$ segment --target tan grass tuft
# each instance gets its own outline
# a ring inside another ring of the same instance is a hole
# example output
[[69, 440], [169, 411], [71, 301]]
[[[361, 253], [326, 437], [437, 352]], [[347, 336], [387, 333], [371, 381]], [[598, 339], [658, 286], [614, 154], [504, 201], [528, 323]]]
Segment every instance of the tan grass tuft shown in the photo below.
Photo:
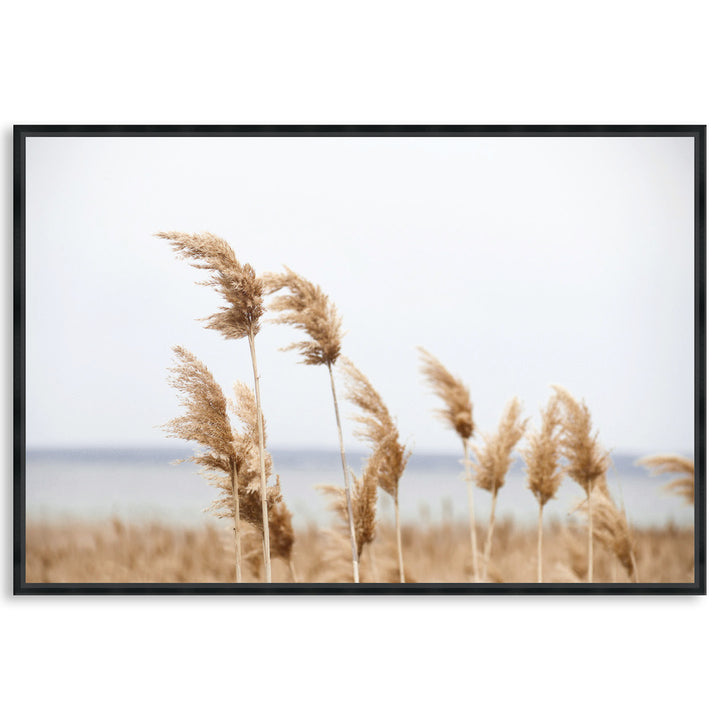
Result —
[[472, 465], [474, 472], [474, 481], [479, 488], [495, 494], [503, 487], [507, 473], [512, 463], [512, 451], [523, 435], [528, 421], [520, 419], [521, 405], [516, 397], [506, 406], [497, 431], [494, 435], [484, 435], [485, 443], [482, 449], [473, 446], [476, 458]]
[[280, 315], [271, 322], [286, 324], [305, 331], [311, 339], [293, 344], [282, 350], [299, 349], [306, 365], [326, 365], [329, 372], [345, 486], [348, 529], [350, 540], [354, 581], [359, 583], [359, 560], [353, 514], [351, 481], [346, 459], [340, 414], [332, 367], [340, 355], [341, 345], [341, 320], [336, 308], [318, 286], [285, 267], [285, 272], [278, 274], [266, 274], [263, 279], [268, 294], [286, 290], [287, 294], [276, 297], [270, 307]]
[[395, 511], [396, 539], [398, 559], [398, 570], [401, 584], [405, 579], [399, 511], [399, 481], [406, 467], [410, 452], [399, 440], [399, 434], [395, 423], [382, 399], [364, 374], [358, 370], [349, 359], [343, 357], [342, 368], [346, 381], [347, 397], [361, 412], [353, 418], [360, 424], [360, 429], [355, 433], [358, 438], [369, 442], [374, 451], [371, 461], [376, 465], [377, 481], [380, 487], [393, 498]]
[[283, 559], [290, 564], [292, 563], [292, 555], [295, 539], [295, 535], [292, 523], [292, 514], [283, 500], [280, 500], [269, 509], [270, 537], [270, 546], [272, 555]]
[[520, 451], [526, 464], [526, 474], [528, 487], [532, 491], [538, 502], [537, 581], [543, 583], [543, 511], [545, 504], [555, 497], [564, 473], [559, 464], [561, 453], [560, 446], [561, 416], [558, 397], [553, 395], [545, 409], [541, 410], [541, 429], [529, 435], [525, 448]]
[[262, 457], [264, 452], [264, 423], [259, 420], [262, 414], [260, 398], [259, 379], [255, 349], [255, 337], [260, 329], [260, 318], [264, 312], [263, 301], [264, 288], [262, 281], [256, 277], [254, 269], [248, 264], [240, 265], [232, 249], [226, 241], [210, 233], [192, 234], [176, 232], [161, 232], [156, 235], [169, 240], [177, 254], [190, 260], [193, 267], [210, 271], [210, 279], [201, 283], [215, 288], [228, 304], [208, 318], [207, 328], [217, 330], [227, 339], [247, 337], [252, 361], [259, 432], [258, 445], [260, 457], [263, 524], [263, 553], [267, 582], [272, 582], [271, 571], [269, 525], [265, 464]]
[[[373, 542], [376, 532], [376, 514], [378, 482], [383, 462], [383, 446], [373, 453], [367, 462], [360, 478], [353, 477], [352, 492], [352, 507], [358, 558], [362, 555], [363, 548]], [[348, 524], [348, 511], [344, 488], [332, 485], [318, 485], [317, 489], [329, 497], [329, 507], [339, 518], [343, 528]]]
[[562, 417], [560, 411], [559, 400], [557, 396], [553, 396], [549, 401], [547, 407], [541, 411], [541, 428], [527, 437], [525, 448], [521, 450], [521, 454], [526, 464], [527, 484], [541, 506], [545, 505], [548, 501], [554, 498], [561, 483], [565, 471], [559, 465], [561, 456], [560, 437]]
[[242, 265], [238, 262], [233, 250], [226, 241], [210, 233], [191, 234], [178, 232], [159, 232], [156, 236], [169, 240], [174, 251], [181, 257], [191, 260], [191, 265], [196, 268], [210, 271], [211, 275], [210, 279], [199, 284], [207, 285], [215, 288], [228, 304], [209, 317], [206, 327], [217, 330], [226, 338], [244, 338], [251, 334], [256, 335], [260, 329], [260, 318], [263, 313], [263, 284], [249, 264]]
[[[626, 516], [614, 503], [609, 493], [606, 482], [596, 484], [592, 492], [590, 505], [593, 518], [593, 537], [605, 547], [609, 552], [613, 554], [624, 568], [632, 582], [638, 582], [635, 555], [635, 547]], [[579, 509], [587, 515], [588, 511], [588, 504], [585, 500]]]
[[472, 465], [476, 485], [492, 494], [491, 511], [484, 551], [484, 580], [488, 579], [489, 566], [495, 518], [497, 496], [499, 489], [503, 487], [507, 473], [512, 463], [512, 451], [523, 435], [528, 421], [520, 419], [521, 405], [517, 398], [513, 398], [507, 406], [502, 416], [496, 433], [484, 436], [485, 442], [482, 450], [474, 446], [476, 461]]
[[474, 582], [480, 582], [479, 566], [474, 508], [473, 488], [470, 482], [469, 439], [473, 434], [474, 426], [469, 389], [458, 378], [454, 376], [428, 351], [420, 347], [421, 372], [434, 392], [445, 403], [445, 407], [435, 411], [437, 416], [452, 428], [461, 438], [463, 445], [463, 460], [465, 472], [464, 478], [467, 484], [468, 506], [473, 576]]
[[383, 448], [383, 452], [379, 460], [378, 483], [383, 490], [395, 499], [398, 495], [399, 481], [405, 469], [410, 453], [406, 446], [400, 443], [397, 427], [382, 399], [364, 374], [347, 358], [341, 360], [341, 368], [346, 380], [347, 397], [361, 412], [353, 418], [359, 423], [360, 429], [355, 432], [356, 437], [369, 443], [374, 449]]
[[238, 512], [238, 469], [246, 460], [239, 450], [227, 413], [227, 402], [221, 389], [207, 368], [192, 353], [179, 346], [173, 348], [178, 364], [171, 369], [169, 382], [181, 395], [181, 403], [185, 408], [185, 414], [163, 425], [169, 436], [197, 443], [202, 447], [192, 459], [214, 478], [222, 479], [229, 491], [233, 508], [236, 567], [236, 582], [242, 582], [241, 569], [242, 561], [240, 519]]
[[[235, 432], [233, 445], [239, 491], [239, 509], [240, 517], [262, 533], [263, 529], [262, 494], [262, 477], [260, 467], [258, 414], [253, 393], [248, 386], [238, 380], [234, 385], [235, 399], [230, 408], [240, 422], [240, 432]], [[232, 517], [234, 510], [233, 506], [232, 485], [226, 475], [211, 477], [212, 482], [221, 492], [220, 497], [209, 508], [219, 517]], [[282, 499], [280, 487], [267, 485], [267, 496], [268, 514], [272, 515], [274, 508]], [[263, 455], [266, 478], [273, 474], [272, 458], [265, 448]]]
[[650, 470], [653, 477], [664, 474], [676, 474], [681, 476], [663, 486], [665, 490], [681, 498], [688, 504], [693, 505], [695, 500], [694, 481], [694, 461], [678, 455], [666, 454], [644, 457], [638, 460], [636, 464], [644, 466]]
[[287, 294], [274, 298], [269, 307], [280, 316], [271, 321], [280, 324], [286, 324], [304, 331], [310, 336], [311, 340], [294, 343], [282, 350], [299, 350], [304, 359], [304, 363], [310, 365], [334, 364], [340, 355], [342, 334], [341, 329], [341, 319], [336, 307], [318, 285], [314, 284], [286, 267], [284, 273], [268, 273], [262, 277], [266, 290], [270, 294], [286, 289]]
[[181, 394], [181, 404], [185, 409], [185, 414], [162, 425], [168, 436], [196, 443], [202, 447], [190, 460], [206, 469], [229, 473], [235, 456], [234, 437], [227, 411], [227, 402], [222, 390], [206, 366], [188, 350], [176, 345], [173, 349], [177, 363], [170, 371], [169, 384]]
[[584, 402], [579, 402], [566, 390], [558, 386], [552, 386], [564, 410], [561, 438], [560, 442], [563, 454], [567, 461], [564, 472], [581, 486], [587, 493], [591, 491], [596, 481], [605, 475], [609, 466], [609, 454], [602, 450], [597, 440], [598, 432], [592, 433], [591, 413]]
[[[592, 491], [597, 483], [604, 483], [604, 478], [609, 466], [609, 454], [602, 450], [597, 440], [597, 432], [592, 433], [591, 415], [585, 403], [579, 402], [564, 388], [557, 386], [552, 386], [564, 410], [561, 437], [561, 448], [567, 463], [564, 468], [566, 473], [585, 490], [588, 503], [592, 505]], [[588, 561], [587, 582], [593, 582], [593, 513], [591, 508], [588, 513]]]
[[469, 389], [458, 378], [454, 376], [431, 354], [423, 348], [418, 348], [421, 356], [421, 372], [435, 393], [445, 404], [444, 408], [436, 410], [436, 414], [450, 426], [465, 442], [473, 435], [474, 427]]
[[[241, 382], [235, 384], [235, 402], [228, 403], [220, 387], [207, 368], [193, 354], [181, 347], [174, 347], [178, 363], [171, 371], [170, 384], [184, 396], [181, 402], [186, 410], [184, 415], [163, 425], [169, 436], [197, 443], [202, 448], [190, 459], [201, 466], [208, 481], [221, 492], [209, 509], [218, 517], [234, 519], [235, 526], [237, 563], [239, 576], [241, 527], [238, 523], [242, 520], [263, 534], [263, 477], [272, 474], [272, 457], [266, 452], [262, 453], [265, 475], [261, 473], [259, 442], [258, 414], [252, 391]], [[278, 556], [290, 561], [294, 537], [289, 512], [283, 503], [279, 485], [267, 488], [267, 504], [270, 520], [270, 544], [277, 549]], [[232, 428], [228, 414], [228, 408], [239, 418], [241, 428], [238, 432]]]

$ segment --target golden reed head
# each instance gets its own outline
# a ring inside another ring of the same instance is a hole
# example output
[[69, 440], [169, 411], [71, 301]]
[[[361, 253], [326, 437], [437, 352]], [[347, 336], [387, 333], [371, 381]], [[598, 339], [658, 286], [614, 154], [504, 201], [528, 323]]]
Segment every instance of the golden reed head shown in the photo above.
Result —
[[340, 355], [342, 334], [341, 329], [341, 319], [336, 307], [319, 287], [286, 267], [284, 273], [267, 273], [262, 277], [267, 293], [272, 294], [284, 290], [288, 293], [275, 297], [270, 304], [270, 309], [279, 314], [272, 322], [280, 324], [286, 324], [306, 332], [311, 340], [294, 343], [282, 350], [299, 350], [304, 359], [304, 363], [310, 365], [333, 365]]
[[609, 467], [609, 454], [602, 449], [597, 439], [597, 432], [593, 433], [590, 411], [584, 401], [579, 403], [564, 387], [552, 386], [563, 410], [562, 429], [560, 440], [563, 455], [566, 459], [565, 472], [589, 494], [597, 481], [604, 477]]
[[[170, 383], [180, 394], [185, 413], [163, 425], [169, 436], [196, 443], [201, 449], [190, 459], [202, 467], [207, 480], [220, 491], [209, 509], [220, 518], [233, 518], [235, 510], [233, 482], [238, 484], [238, 516], [258, 531], [262, 532], [262, 489], [260, 466], [258, 421], [254, 395], [247, 385], [235, 382], [235, 400], [229, 403], [209, 370], [192, 353], [178, 346], [173, 349], [178, 363], [170, 370]], [[290, 514], [283, 502], [279, 485], [268, 486], [267, 497], [270, 528], [271, 550], [274, 544], [277, 556], [289, 558], [294, 540]], [[263, 452], [266, 476], [270, 476], [273, 469], [270, 453]], [[233, 429], [228, 414], [229, 408], [240, 421], [240, 430]]]
[[521, 420], [521, 404], [517, 398], [513, 398], [505, 408], [496, 433], [484, 435], [485, 442], [482, 448], [474, 447], [476, 459], [472, 464], [475, 484], [480, 488], [496, 494], [504, 484], [507, 473], [512, 463], [512, 451], [522, 437], [525, 431], [527, 420]]
[[647, 456], [638, 460], [637, 464], [642, 465], [650, 470], [653, 477], [663, 474], [674, 474], [679, 476], [663, 486], [666, 491], [679, 497], [689, 504], [694, 504], [695, 495], [694, 490], [694, 461], [675, 454], [662, 454], [651, 456]]
[[[625, 513], [616, 506], [610, 495], [606, 482], [598, 482], [591, 493], [590, 504], [592, 516], [593, 538], [606, 548], [610, 553], [614, 555], [626, 571], [629, 577], [636, 582], [635, 545]], [[588, 502], [584, 501], [580, 509], [587, 515], [588, 509]]]
[[201, 283], [215, 288], [228, 305], [208, 317], [207, 328], [217, 330], [226, 338], [243, 338], [251, 334], [256, 335], [260, 329], [260, 318], [264, 312], [263, 299], [263, 284], [249, 264], [242, 265], [238, 262], [233, 250], [226, 241], [210, 233], [191, 234], [178, 232], [159, 232], [156, 236], [169, 240], [172, 248], [179, 256], [190, 260], [193, 267], [210, 271], [210, 279]]
[[539, 504], [543, 506], [550, 500], [554, 498], [561, 483], [564, 473], [560, 465], [561, 452], [560, 443], [560, 436], [562, 420], [558, 396], [554, 395], [550, 399], [546, 407], [541, 410], [541, 426], [539, 430], [528, 435], [525, 446], [520, 452], [526, 464], [527, 486], [534, 494]]
[[400, 443], [397, 427], [381, 397], [364, 374], [347, 358], [343, 357], [340, 365], [345, 381], [347, 399], [357, 407], [360, 412], [352, 418], [360, 425], [355, 432], [356, 437], [369, 443], [373, 449], [373, 457], [374, 471], [377, 475], [377, 482], [384, 491], [396, 499], [398, 492], [399, 481], [405, 469], [410, 453], [406, 446]]
[[421, 367], [421, 372], [434, 392], [445, 404], [445, 408], [437, 410], [436, 414], [450, 426], [460, 436], [463, 441], [467, 441], [474, 433], [474, 426], [469, 389], [456, 377], [451, 374], [436, 358], [423, 348], [418, 348], [420, 353]]

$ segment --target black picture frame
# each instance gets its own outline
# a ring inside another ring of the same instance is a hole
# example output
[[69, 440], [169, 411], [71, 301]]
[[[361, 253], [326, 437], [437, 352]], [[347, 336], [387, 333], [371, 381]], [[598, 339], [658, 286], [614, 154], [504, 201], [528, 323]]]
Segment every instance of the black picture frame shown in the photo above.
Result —
[[[14, 595], [108, 594], [117, 595], [149, 595], [198, 594], [206, 595], [251, 594], [323, 595], [330, 594], [403, 594], [494, 595], [498, 594], [573, 595], [601, 594], [612, 595], [706, 595], [706, 125], [462, 125], [446, 126], [424, 125], [353, 126], [321, 125], [312, 126], [292, 125], [177, 125], [16, 125], [14, 129], [14, 230], [13, 287], [14, 435], [13, 455], [14, 473], [13, 519], [14, 523]], [[681, 136], [694, 138], [694, 224], [695, 316], [694, 339], [695, 384], [694, 412], [695, 430], [695, 580], [691, 583], [546, 584], [526, 583], [480, 584], [467, 583], [367, 584], [275, 584], [107, 583], [27, 583], [25, 576], [25, 506], [25, 226], [25, 146], [27, 138], [41, 136], [156, 137], [219, 136], [302, 136], [471, 137], [620, 137]]]

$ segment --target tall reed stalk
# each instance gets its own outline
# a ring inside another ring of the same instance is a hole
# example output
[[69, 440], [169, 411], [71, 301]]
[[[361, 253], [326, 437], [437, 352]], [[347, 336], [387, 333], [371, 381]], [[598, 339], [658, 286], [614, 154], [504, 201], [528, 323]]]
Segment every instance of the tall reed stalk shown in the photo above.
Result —
[[[236, 581], [242, 582], [242, 564], [241, 521], [247, 522], [261, 534], [263, 529], [260, 457], [258, 449], [259, 431], [256, 408], [252, 392], [242, 383], [235, 383], [235, 402], [228, 402], [209, 370], [193, 354], [177, 345], [174, 349], [177, 363], [170, 371], [170, 384], [179, 392], [185, 413], [163, 425], [168, 436], [196, 443], [201, 448], [190, 460], [199, 465], [212, 484], [220, 490], [220, 497], [213, 502], [210, 509], [219, 517], [232, 519], [234, 534]], [[266, 500], [269, 510], [270, 541], [278, 556], [290, 561], [294, 538], [290, 515], [282, 499], [279, 484], [267, 489]], [[266, 453], [261, 456], [266, 475], [272, 472], [272, 458]], [[233, 429], [228, 413], [229, 408], [240, 421], [240, 430]]]
[[358, 550], [353, 513], [350, 480], [349, 481], [350, 474], [347, 463], [340, 415], [332, 367], [332, 363], [328, 362], [328, 367], [332, 393], [342, 466], [345, 483], [345, 499], [347, 511], [347, 518], [351, 542], [351, 546], [353, 567], [353, 582], [359, 582], [359, 558], [360, 554]]
[[474, 431], [474, 424], [469, 389], [456, 377], [451, 374], [436, 358], [423, 348], [418, 348], [420, 353], [421, 371], [434, 393], [445, 403], [445, 407], [435, 411], [436, 415], [456, 432], [463, 443], [464, 465], [464, 478], [468, 487], [468, 507], [474, 583], [480, 581], [473, 496], [468, 452], [468, 442]]
[[264, 457], [263, 419], [259, 391], [259, 378], [255, 353], [254, 339], [260, 329], [260, 319], [264, 311], [263, 302], [263, 284], [249, 264], [240, 265], [233, 250], [226, 241], [209, 233], [191, 234], [176, 232], [160, 232], [156, 236], [169, 240], [172, 248], [179, 256], [190, 260], [191, 267], [210, 271], [210, 280], [200, 283], [213, 287], [228, 304], [209, 317], [206, 327], [217, 330], [227, 339], [237, 339], [248, 338], [254, 377], [257, 420], [259, 431], [258, 448], [260, 459], [263, 529], [263, 552], [266, 582], [272, 582], [267, 491]]
[[473, 464], [473, 471], [476, 485], [492, 494], [490, 518], [484, 547], [483, 566], [483, 581], [487, 581], [489, 569], [498, 491], [503, 487], [507, 473], [512, 463], [512, 451], [523, 435], [528, 421], [520, 419], [521, 406], [517, 398], [513, 398], [506, 408], [500, 422], [497, 432], [491, 435], [484, 435], [485, 444], [482, 449], [475, 448], [476, 460]]
[[592, 510], [593, 496], [592, 491], [605, 475], [609, 466], [609, 454], [601, 449], [597, 439], [597, 432], [593, 433], [590, 413], [585, 402], [579, 402], [566, 390], [558, 386], [553, 386], [557, 397], [563, 408], [562, 431], [560, 437], [562, 452], [567, 461], [564, 472], [582, 487], [586, 494], [587, 514], [588, 519], [587, 550], [588, 565], [587, 582], [593, 583], [593, 524], [595, 515]]
[[559, 465], [561, 452], [560, 447], [561, 416], [558, 396], [552, 396], [546, 408], [541, 411], [541, 426], [540, 430], [528, 436], [525, 447], [521, 452], [526, 464], [527, 484], [538, 502], [537, 578], [538, 583], [543, 583], [543, 560], [542, 556], [543, 524], [543, 512], [545, 504], [555, 497], [562, 480], [563, 472]]
[[378, 483], [381, 489], [392, 497], [395, 511], [395, 525], [399, 575], [401, 584], [405, 582], [399, 510], [399, 482], [411, 453], [399, 440], [399, 433], [395, 423], [381, 397], [364, 374], [347, 358], [341, 360], [341, 370], [344, 376], [347, 390], [346, 398], [359, 409], [360, 413], [353, 418], [360, 425], [355, 433], [356, 437], [369, 443], [377, 460]]
[[283, 350], [299, 350], [305, 365], [326, 365], [329, 372], [345, 487], [348, 531], [350, 539], [354, 582], [359, 583], [359, 559], [353, 514], [350, 475], [346, 460], [341, 421], [333, 372], [333, 367], [340, 355], [341, 349], [341, 319], [335, 306], [321, 289], [285, 266], [285, 273], [267, 273], [263, 278], [268, 294], [286, 290], [286, 294], [278, 296], [271, 302], [271, 309], [279, 314], [272, 322], [286, 324], [306, 332], [310, 339], [292, 344]]

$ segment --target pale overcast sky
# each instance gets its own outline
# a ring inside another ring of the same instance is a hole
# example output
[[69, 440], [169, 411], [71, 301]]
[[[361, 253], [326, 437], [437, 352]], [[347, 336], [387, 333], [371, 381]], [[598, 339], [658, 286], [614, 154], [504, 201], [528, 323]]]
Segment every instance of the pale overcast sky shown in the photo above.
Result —
[[[234, 379], [252, 381], [247, 341], [227, 341], [195, 320], [213, 312], [221, 300], [211, 289], [194, 284], [207, 276], [175, 258], [166, 242], [152, 236], [157, 230], [210, 231], [228, 240], [238, 257], [262, 272], [288, 266], [321, 285], [339, 307], [346, 332], [343, 350], [378, 388], [414, 451], [458, 451], [458, 439], [431, 415], [438, 402], [420, 379], [416, 346], [423, 345], [470, 386], [479, 430], [493, 430], [505, 403], [516, 394], [534, 419], [556, 382], [587, 401], [605, 446], [632, 453], [693, 450], [693, 140], [688, 138], [28, 138], [27, 143], [27, 446], [160, 446], [167, 441], [157, 426], [179, 413], [177, 399], [166, 381], [174, 343], [197, 353], [229, 393]], [[298, 355], [277, 351], [301, 335], [292, 329], [266, 324], [258, 337], [258, 359], [270, 447], [335, 447], [336, 435], [327, 371], [298, 364]], [[347, 422], [348, 446], [357, 448]]]

